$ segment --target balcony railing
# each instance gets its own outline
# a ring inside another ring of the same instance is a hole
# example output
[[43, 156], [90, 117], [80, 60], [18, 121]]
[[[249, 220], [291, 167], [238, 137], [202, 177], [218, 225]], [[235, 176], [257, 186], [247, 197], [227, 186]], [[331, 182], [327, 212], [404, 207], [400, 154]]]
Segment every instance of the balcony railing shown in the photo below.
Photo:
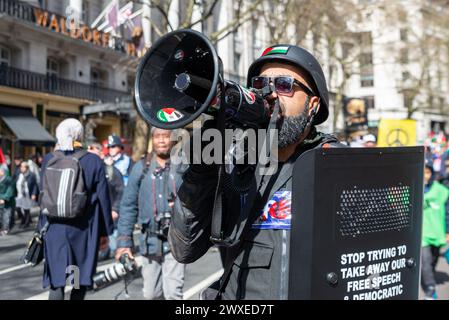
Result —
[[129, 92], [120, 91], [77, 82], [56, 77], [5, 66], [0, 66], [0, 86], [4, 86], [51, 94], [68, 97], [94, 101], [113, 102], [122, 97], [129, 96]]
[[[22, 20], [30, 22], [37, 23], [36, 18], [34, 12], [35, 9], [41, 9], [27, 3], [16, 0], [0, 0], [0, 14], [5, 14], [12, 17]], [[109, 38], [113, 40], [110, 42], [114, 45], [108, 46], [108, 48], [122, 53], [126, 53], [126, 42], [123, 38], [117, 37], [110, 35]], [[59, 14], [44, 10], [57, 17], [57, 22], [63, 17]]]

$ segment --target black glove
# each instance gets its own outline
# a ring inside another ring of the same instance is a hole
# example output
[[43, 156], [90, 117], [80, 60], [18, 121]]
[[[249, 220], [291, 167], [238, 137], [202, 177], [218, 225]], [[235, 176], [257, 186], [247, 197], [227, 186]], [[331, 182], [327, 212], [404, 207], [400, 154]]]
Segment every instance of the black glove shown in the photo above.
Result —
[[[188, 171], [193, 172], [191, 173], [198, 174], [215, 175], [218, 170], [218, 165], [214, 163], [210, 164], [203, 163], [204, 159], [202, 157], [204, 148], [210, 143], [215, 143], [212, 141], [204, 141], [200, 138], [201, 140], [201, 149], [200, 147], [201, 152], [199, 153], [194, 151], [199, 151], [193, 148], [194, 139], [192, 134], [189, 145], [190, 150], [189, 151], [189, 161], [190, 165]], [[200, 130], [201, 130], [200, 137], [201, 137], [207, 129], [216, 128], [216, 119], [211, 119], [213, 120], [208, 120], [204, 122]]]

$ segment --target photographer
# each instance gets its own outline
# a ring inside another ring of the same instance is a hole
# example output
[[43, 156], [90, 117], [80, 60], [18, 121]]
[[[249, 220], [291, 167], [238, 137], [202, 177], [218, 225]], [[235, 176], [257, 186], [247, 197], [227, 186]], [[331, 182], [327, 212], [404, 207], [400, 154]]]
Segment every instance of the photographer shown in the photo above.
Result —
[[275, 175], [264, 175], [246, 193], [227, 190], [221, 193], [222, 204], [214, 206], [219, 166], [215, 165], [193, 165], [185, 172], [175, 203], [175, 213], [168, 237], [174, 257], [181, 263], [191, 263], [204, 255], [213, 244], [210, 240], [213, 212], [220, 210], [225, 220], [222, 230], [225, 235], [232, 233], [241, 222], [241, 217], [249, 216], [236, 245], [223, 247], [225, 271], [221, 281], [214, 284], [201, 295], [205, 299], [286, 299], [288, 292], [288, 247], [291, 226], [292, 176], [292, 168], [298, 156], [310, 149], [342, 146], [335, 137], [317, 132], [315, 126], [325, 121], [328, 116], [328, 93], [325, 79], [320, 63], [308, 52], [301, 47], [281, 45], [268, 48], [250, 67], [248, 73], [248, 87], [269, 90], [265, 97], [270, 107], [274, 108], [277, 100], [280, 107], [277, 123], [278, 135], [278, 167]]
[[184, 283], [184, 275], [185, 265], [177, 262], [173, 257], [166, 237], [172, 214], [174, 198], [177, 194], [177, 188], [180, 184], [181, 178], [179, 167], [170, 164], [170, 152], [173, 145], [170, 139], [171, 131], [156, 128], [152, 128], [151, 137], [153, 152], [148, 154], [146, 158], [135, 164], [124, 192], [120, 208], [120, 214], [118, 222], [118, 237], [116, 259], [119, 260], [122, 255], [127, 253], [132, 259], [133, 236], [134, 224], [139, 223], [142, 227], [142, 233], [140, 237], [140, 252], [145, 259], [142, 267], [143, 287], [143, 294], [145, 298], [150, 300], [162, 298], [169, 299], [182, 299], [182, 291]]

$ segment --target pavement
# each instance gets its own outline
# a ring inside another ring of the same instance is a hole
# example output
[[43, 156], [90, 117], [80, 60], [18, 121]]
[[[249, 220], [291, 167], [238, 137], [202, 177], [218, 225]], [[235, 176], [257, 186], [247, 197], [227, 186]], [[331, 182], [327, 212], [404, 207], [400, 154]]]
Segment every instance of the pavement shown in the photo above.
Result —
[[[42, 289], [43, 262], [34, 268], [20, 263], [20, 258], [24, 251], [27, 243], [35, 230], [31, 227], [25, 230], [21, 230], [15, 227], [8, 236], [0, 236], [0, 300], [47, 300], [49, 291]], [[197, 299], [200, 291], [219, 278], [222, 273], [222, 267], [218, 251], [212, 247], [206, 254], [195, 262], [186, 266], [184, 292], [184, 299], [188, 300]], [[86, 300], [122, 300], [126, 299], [135, 300], [143, 300], [142, 289], [142, 281], [139, 271], [136, 276], [129, 279], [131, 281], [128, 286], [128, 295], [125, 294], [125, 281], [121, 280], [97, 291], [89, 291], [86, 296]], [[100, 272], [107, 268], [112, 266], [115, 262], [112, 258], [98, 264], [97, 271]], [[137, 231], [134, 236], [137, 237]]]

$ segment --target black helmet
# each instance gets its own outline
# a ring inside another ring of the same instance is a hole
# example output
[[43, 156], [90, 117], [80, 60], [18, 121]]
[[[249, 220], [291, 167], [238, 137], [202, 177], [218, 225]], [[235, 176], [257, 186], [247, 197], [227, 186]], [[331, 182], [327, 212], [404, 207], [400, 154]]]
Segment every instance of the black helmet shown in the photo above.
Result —
[[276, 45], [266, 49], [258, 59], [253, 62], [249, 68], [247, 76], [247, 86], [251, 88], [251, 81], [252, 77], [259, 75], [262, 67], [265, 63], [278, 61], [281, 62], [286, 62], [302, 69], [307, 72], [313, 81], [314, 86], [318, 92], [314, 92], [320, 97], [320, 109], [314, 119], [314, 124], [319, 124], [323, 122], [327, 119], [329, 113], [328, 109], [329, 103], [329, 96], [323, 71], [320, 64], [313, 55], [303, 48], [291, 45]]
[[123, 145], [119, 136], [113, 134], [113, 135], [108, 136], [108, 142], [107, 146], [108, 148], [116, 146], [123, 147]]

